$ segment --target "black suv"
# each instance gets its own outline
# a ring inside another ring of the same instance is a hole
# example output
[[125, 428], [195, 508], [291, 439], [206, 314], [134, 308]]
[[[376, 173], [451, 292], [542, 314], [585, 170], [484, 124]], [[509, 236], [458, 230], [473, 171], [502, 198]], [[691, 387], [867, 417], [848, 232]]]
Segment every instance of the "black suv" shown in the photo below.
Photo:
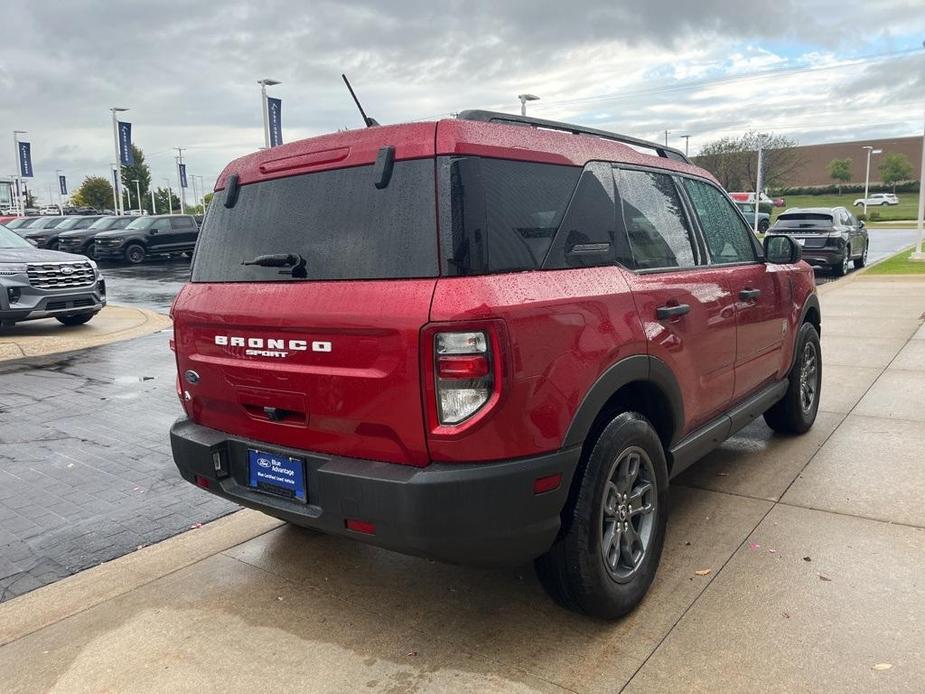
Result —
[[167, 255], [179, 253], [192, 253], [197, 242], [199, 229], [192, 215], [159, 215], [136, 217], [123, 229], [101, 232], [94, 237], [95, 257], [101, 260], [123, 260], [132, 264], [138, 264], [144, 261], [146, 257], [154, 255]]
[[66, 252], [82, 254], [95, 259], [95, 248], [94, 239], [96, 235], [104, 231], [109, 231], [123, 229], [137, 218], [129, 216], [106, 216], [97, 218], [88, 226], [78, 227], [61, 233], [58, 238], [58, 249]]
[[62, 218], [59, 222], [36, 230], [32, 227], [27, 228], [23, 238], [37, 247], [53, 250], [59, 250], [60, 234], [73, 230], [82, 230], [91, 226], [100, 217], [90, 216], [71, 216]]
[[768, 231], [768, 235], [787, 235], [803, 247], [803, 259], [812, 265], [830, 267], [837, 277], [847, 274], [852, 260], [855, 268], [862, 268], [867, 264], [869, 241], [868, 234], [863, 221], [859, 221], [850, 211], [843, 207], [827, 208], [791, 208], [782, 213]]

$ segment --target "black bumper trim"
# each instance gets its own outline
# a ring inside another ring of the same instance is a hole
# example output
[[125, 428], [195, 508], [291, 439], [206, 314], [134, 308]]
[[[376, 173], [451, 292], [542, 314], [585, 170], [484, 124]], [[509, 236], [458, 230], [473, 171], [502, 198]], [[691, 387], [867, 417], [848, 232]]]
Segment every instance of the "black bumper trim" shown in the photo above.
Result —
[[[300, 526], [349, 537], [401, 552], [457, 563], [484, 565], [517, 564], [539, 556], [549, 549], [559, 531], [561, 514], [581, 452], [580, 446], [534, 457], [502, 462], [458, 464], [433, 463], [423, 468], [317, 454], [234, 437], [180, 417], [171, 428], [171, 444], [175, 463], [183, 477], [194, 484], [197, 474], [210, 480], [209, 492]], [[247, 486], [246, 451], [252, 447], [306, 459], [307, 504], [258, 492]], [[532, 491], [534, 479], [561, 472], [563, 481], [557, 490], [537, 495]], [[344, 523], [347, 518], [371, 522], [377, 527], [375, 536], [348, 531]], [[218, 479], [211, 454], [220, 449], [230, 474]]]

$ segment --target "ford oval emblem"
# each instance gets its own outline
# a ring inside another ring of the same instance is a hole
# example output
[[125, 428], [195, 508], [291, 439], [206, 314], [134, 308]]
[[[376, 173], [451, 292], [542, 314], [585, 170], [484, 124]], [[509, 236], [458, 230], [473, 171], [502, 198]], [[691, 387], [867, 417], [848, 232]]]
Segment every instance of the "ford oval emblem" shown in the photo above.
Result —
[[194, 385], [198, 383], [200, 379], [200, 375], [195, 371], [191, 370], [187, 370], [184, 374], [184, 379], [189, 383]]
[[272, 462], [266, 458], [261, 457], [257, 459], [257, 465], [263, 468], [269, 468], [272, 466]]
[[62, 274], [67, 275], [73, 274], [76, 270], [73, 266], [65, 265], [61, 266], [60, 270]]

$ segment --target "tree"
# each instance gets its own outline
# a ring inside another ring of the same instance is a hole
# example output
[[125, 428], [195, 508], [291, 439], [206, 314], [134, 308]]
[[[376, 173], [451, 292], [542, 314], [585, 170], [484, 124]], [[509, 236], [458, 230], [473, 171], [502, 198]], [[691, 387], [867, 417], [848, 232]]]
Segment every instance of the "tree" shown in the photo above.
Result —
[[75, 205], [83, 207], [91, 207], [99, 210], [112, 209], [114, 204], [113, 183], [106, 178], [99, 176], [87, 176], [76, 191], [72, 194], [72, 199]]
[[896, 184], [902, 181], [911, 180], [913, 175], [913, 169], [908, 159], [904, 154], [898, 153], [888, 153], [882, 159], [878, 167], [880, 174], [882, 183], [891, 186], [895, 194]]
[[[142, 150], [133, 143], [132, 148], [135, 163], [129, 166], [121, 165], [121, 182], [123, 187], [129, 191], [133, 202], [137, 195], [136, 184], [133, 182], [137, 179], [139, 183], [141, 198], [143, 202], [144, 208], [151, 212], [151, 208], [149, 191], [151, 182], [151, 176], [149, 167], [145, 162], [145, 158]], [[137, 206], [134, 202], [132, 206]]]
[[837, 188], [838, 195], [841, 195], [841, 184], [849, 182], [852, 177], [852, 172], [851, 167], [852, 161], [849, 157], [844, 159], [834, 159], [829, 162], [828, 167], [829, 176], [838, 183]]
[[713, 173], [726, 190], [741, 191], [752, 190], [755, 186], [757, 170], [757, 151], [760, 147], [763, 151], [763, 184], [768, 187], [776, 187], [782, 184], [805, 163], [803, 156], [796, 147], [796, 141], [785, 136], [750, 131], [739, 137], [725, 137], [706, 144], [694, 162]]
[[[160, 187], [155, 190], [155, 198], [157, 206], [156, 214], [167, 214], [171, 208], [168, 204], [168, 188]], [[180, 200], [171, 190], [170, 195], [170, 199], [173, 211], [178, 214], [180, 210]]]

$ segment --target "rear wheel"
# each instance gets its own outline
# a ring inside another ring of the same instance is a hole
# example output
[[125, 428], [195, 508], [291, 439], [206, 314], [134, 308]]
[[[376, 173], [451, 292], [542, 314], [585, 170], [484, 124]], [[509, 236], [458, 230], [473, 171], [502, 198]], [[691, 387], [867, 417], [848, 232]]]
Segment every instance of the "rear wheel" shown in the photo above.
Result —
[[798, 336], [794, 362], [789, 375], [789, 385], [784, 397], [763, 414], [766, 424], [779, 433], [803, 434], [812, 427], [818, 411], [822, 372], [821, 349], [818, 333], [812, 323], [805, 323], [801, 326]]
[[869, 243], [865, 243], [863, 251], [861, 256], [853, 261], [856, 269], [862, 268], [866, 266], [868, 257], [868, 251]]
[[144, 261], [146, 254], [145, 248], [141, 245], [136, 243], [132, 243], [125, 249], [124, 253], [126, 261], [132, 264], [139, 264]]
[[844, 276], [849, 272], [850, 266], [850, 255], [851, 257], [850, 247], [846, 247], [842, 260], [832, 266], [832, 271], [834, 275], [840, 277]]
[[69, 316], [61, 316], [55, 317], [59, 322], [66, 326], [77, 326], [85, 324], [94, 317], [95, 313], [84, 313], [86, 314], [81, 314]]
[[587, 458], [582, 476], [576, 481], [577, 491], [563, 515], [563, 528], [552, 548], [535, 562], [538, 577], [549, 594], [566, 608], [606, 619], [613, 619], [628, 613], [642, 600], [654, 577], [661, 555], [667, 519], [667, 467], [663, 448], [655, 430], [644, 416], [632, 412], [619, 414], [604, 428]]

